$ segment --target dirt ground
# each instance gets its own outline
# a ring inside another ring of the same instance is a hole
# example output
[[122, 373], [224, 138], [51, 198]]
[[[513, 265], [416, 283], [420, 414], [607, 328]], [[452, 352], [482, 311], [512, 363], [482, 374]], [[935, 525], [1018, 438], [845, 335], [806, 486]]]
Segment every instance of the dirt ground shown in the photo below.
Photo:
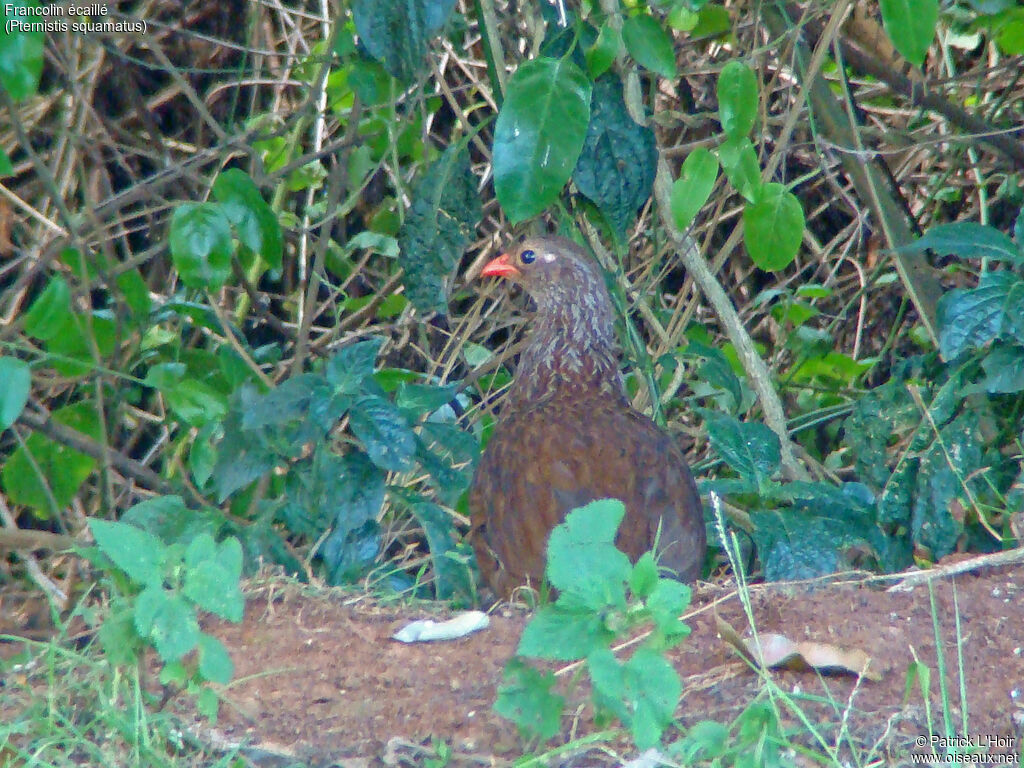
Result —
[[[445, 618], [428, 607], [384, 605], [342, 593], [307, 595], [297, 587], [261, 587], [250, 598], [243, 624], [211, 623], [206, 627], [226, 643], [236, 664], [236, 681], [229, 687], [216, 729], [196, 724], [205, 737], [247, 744], [246, 754], [261, 765], [286, 765], [296, 760], [311, 766], [436, 765], [492, 765], [522, 755], [527, 747], [514, 728], [491, 710], [502, 674], [529, 614], [517, 607], [497, 606], [488, 629], [457, 641], [408, 645], [389, 639], [396, 630], [414, 618]], [[970, 736], [995, 745], [988, 751], [1020, 756], [1024, 701], [1024, 568], [1017, 566], [934, 581], [935, 614], [925, 584], [906, 592], [886, 592], [889, 583], [852, 577], [826, 585], [754, 585], [750, 592], [758, 632], [780, 632], [793, 640], [832, 643], [865, 650], [882, 676], [878, 683], [846, 675], [821, 676], [812, 671], [774, 671], [774, 679], [831, 744], [840, 732], [877, 765], [908, 765], [916, 737], [929, 735], [924, 697], [916, 686], [904, 702], [908, 668], [915, 656], [931, 669], [930, 704], [934, 732], [943, 733], [933, 614], [940, 626], [950, 699], [960, 707], [954, 597], [959, 611]], [[685, 686], [676, 714], [683, 729], [705, 718], [729, 724], [765, 687], [757, 675], [716, 635], [714, 611], [743, 633], [748, 626], [736, 591], [728, 585], [700, 584], [687, 621], [694, 632], [671, 656]], [[569, 751], [548, 764], [582, 766], [615, 765], [637, 756], [625, 740]], [[584, 707], [575, 718], [567, 716], [562, 736], [543, 746], [542, 751], [595, 730]], [[792, 710], [780, 705], [795, 741], [822, 753]], [[820, 764], [796, 753], [795, 765]], [[448, 756], [436, 754], [439, 741], [452, 751]], [[952, 723], [963, 722], [958, 708]]]

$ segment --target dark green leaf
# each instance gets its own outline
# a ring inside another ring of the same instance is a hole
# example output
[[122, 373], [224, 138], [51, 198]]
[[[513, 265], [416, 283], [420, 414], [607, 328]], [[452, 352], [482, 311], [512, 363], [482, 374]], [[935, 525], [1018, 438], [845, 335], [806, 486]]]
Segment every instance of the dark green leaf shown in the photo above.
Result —
[[754, 482], [762, 492], [767, 489], [771, 477], [778, 469], [781, 460], [778, 436], [765, 425], [758, 423], [743, 423], [728, 415], [700, 408], [700, 412], [705, 419], [709, 437], [713, 448], [740, 477]]
[[232, 246], [230, 224], [222, 206], [214, 203], [186, 203], [179, 206], [172, 216], [169, 241], [172, 260], [184, 283], [191, 288], [206, 290], [216, 290], [223, 286], [230, 276], [230, 263], [233, 250]]
[[394, 77], [407, 83], [424, 72], [424, 61], [429, 40], [444, 26], [454, 6], [454, 0], [355, 0], [352, 6], [355, 27], [362, 44], [373, 58], [381, 62]]
[[941, 256], [952, 254], [964, 259], [985, 258], [997, 261], [1006, 261], [1019, 264], [1024, 260], [1024, 254], [1010, 238], [995, 228], [973, 222], [957, 222], [933, 226], [921, 237], [909, 245], [904, 246], [899, 250], [919, 252], [929, 249]]
[[261, 256], [272, 269], [281, 269], [283, 243], [280, 225], [274, 212], [266, 202], [251, 177], [240, 169], [232, 168], [220, 173], [214, 182], [212, 191], [215, 198], [220, 202], [224, 213], [237, 231], [239, 240], [248, 248]]
[[626, 108], [619, 77], [607, 74], [594, 84], [590, 119], [585, 140], [572, 178], [582, 194], [591, 199], [608, 219], [617, 233], [622, 236], [635, 219], [637, 210], [650, 198], [656, 169], [657, 153], [654, 134], [652, 130], [633, 121]]
[[454, 522], [450, 513], [440, 506], [423, 500], [415, 500], [408, 507], [423, 529], [426, 536], [435, 575], [435, 595], [437, 599], [450, 599], [457, 596], [465, 598], [472, 596], [472, 580], [468, 567], [448, 555], [456, 551], [456, 539]]
[[745, 64], [737, 60], [733, 60], [726, 64], [718, 78], [717, 91], [719, 106], [719, 120], [725, 133], [731, 138], [747, 137], [753, 128], [757, 114], [758, 102], [758, 92], [756, 76], [753, 70]]
[[223, 520], [219, 513], [209, 509], [197, 510], [189, 509], [180, 496], [170, 495], [154, 497], [136, 504], [123, 513], [121, 521], [148, 532], [167, 544], [179, 543], [187, 545], [199, 534], [217, 535], [221, 527]]
[[334, 529], [323, 545], [320, 553], [328, 570], [330, 584], [341, 584], [353, 576], [358, 576], [377, 555], [380, 545], [380, 536], [376, 521], [384, 501], [385, 493], [385, 474], [362, 453], [350, 453], [342, 457], [333, 457], [330, 464], [325, 463], [325, 469], [331, 468], [337, 480], [331, 504]]
[[[72, 313], [56, 335], [46, 343], [47, 351], [53, 353], [51, 363], [54, 369], [67, 377], [79, 377], [88, 375], [94, 372], [97, 365], [103, 365], [103, 359], [111, 355], [117, 343], [117, 327], [109, 310], [98, 310], [88, 314]], [[100, 359], [96, 359], [97, 352]]]
[[371, 395], [360, 398], [353, 403], [350, 415], [350, 426], [354, 435], [359, 438], [371, 460], [384, 470], [401, 471], [410, 468], [410, 460], [416, 449], [414, 434], [402, 415], [388, 400]]
[[704, 147], [698, 147], [689, 154], [683, 164], [680, 178], [674, 182], [671, 193], [670, 205], [675, 224], [678, 229], [685, 232], [693, 222], [701, 208], [710, 196], [717, 178], [719, 165], [716, 156]]
[[14, 424], [21, 414], [27, 402], [30, 393], [31, 375], [29, 366], [23, 361], [17, 358], [6, 356], [0, 356], [0, 432]]
[[19, 102], [33, 95], [37, 91], [43, 63], [44, 34], [42, 30], [36, 29], [30, 31], [13, 25], [40, 22], [40, 16], [27, 14], [21, 15], [17, 13], [17, 9], [38, 9], [41, 5], [35, 0], [16, 0], [4, 3], [4, 37], [0, 49], [0, 87], [7, 91], [14, 102]]
[[137, 269], [132, 269], [117, 275], [116, 284], [124, 295], [124, 299], [133, 315], [133, 320], [140, 325], [147, 319], [152, 307], [148, 287]]
[[671, 37], [656, 19], [647, 14], [640, 14], [626, 18], [623, 23], [622, 38], [629, 53], [636, 62], [667, 79], [674, 79], [677, 74], [674, 45]]
[[506, 98], [496, 123], [493, 153], [493, 166], [496, 196], [513, 224], [539, 213], [554, 200], [569, 179], [582, 149], [590, 119], [591, 82], [577, 66], [567, 59], [540, 58], [523, 63], [508, 83]]
[[376, 366], [376, 359], [384, 342], [383, 338], [373, 337], [342, 348], [328, 360], [325, 371], [326, 378], [333, 386], [336, 392], [343, 394], [359, 394], [362, 390], [362, 384], [365, 379], [374, 373]]
[[437, 161], [433, 163], [413, 191], [413, 203], [398, 234], [400, 250], [399, 262], [405, 270], [405, 281], [408, 298], [420, 312], [447, 312], [447, 285], [453, 271], [481, 216], [481, 202], [477, 187], [477, 178], [471, 171], [468, 150], [464, 142], [450, 145]]
[[957, 289], [944, 294], [939, 300], [937, 310], [940, 350], [944, 359], [951, 361], [967, 350], [982, 346], [992, 340], [1003, 328], [1009, 316], [1006, 308], [1018, 305], [1024, 295], [1024, 281], [1009, 271], [983, 273], [977, 289]]
[[987, 376], [978, 384], [979, 390], [995, 394], [1019, 392], [1024, 389], [1024, 347], [1013, 345], [996, 345], [980, 362]]
[[880, 0], [884, 28], [898, 51], [915, 66], [920, 67], [923, 63], [931, 42], [934, 38], [938, 19], [938, 0]]
[[25, 331], [34, 338], [44, 341], [49, 341], [59, 334], [67, 325], [71, 316], [70, 290], [63, 276], [55, 275], [51, 279], [46, 288], [33, 303], [25, 317]]

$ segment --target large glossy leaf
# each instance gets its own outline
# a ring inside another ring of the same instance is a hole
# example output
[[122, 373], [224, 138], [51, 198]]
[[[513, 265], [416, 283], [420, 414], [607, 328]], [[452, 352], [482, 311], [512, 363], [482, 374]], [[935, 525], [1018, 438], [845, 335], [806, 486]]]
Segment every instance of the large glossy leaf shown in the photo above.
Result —
[[642, 13], [626, 18], [623, 23], [622, 37], [628, 51], [636, 62], [668, 79], [675, 79], [677, 72], [673, 40], [656, 19], [647, 14]]
[[955, 359], [964, 351], [984, 345], [993, 339], [1005, 328], [1013, 330], [1020, 324], [1015, 313], [1024, 301], [1024, 282], [1010, 271], [984, 272], [976, 289], [958, 289], [948, 292], [940, 298], [937, 308], [940, 350], [944, 359], [948, 361]]
[[377, 518], [385, 497], [385, 474], [362, 453], [350, 453], [343, 457], [332, 459], [325, 467], [332, 466], [337, 481], [334, 485], [335, 494], [332, 500], [333, 530], [322, 546], [320, 554], [328, 570], [328, 580], [333, 584], [340, 584], [353, 577], [360, 575], [376, 556], [380, 546], [380, 537]]
[[342, 348], [328, 360], [325, 371], [327, 380], [338, 393], [349, 395], [360, 392], [364, 380], [375, 372], [376, 359], [384, 342], [383, 338], [373, 337]]
[[169, 241], [172, 260], [184, 283], [190, 287], [198, 289], [216, 290], [224, 285], [230, 275], [230, 265], [232, 250], [230, 223], [221, 205], [213, 203], [186, 203], [179, 206], [172, 216]]
[[755, 201], [744, 208], [743, 216], [744, 228], [744, 240], [747, 250], [755, 264], [762, 269], [771, 271], [783, 269], [793, 261], [801, 245], [805, 222], [803, 210], [799, 200], [781, 184], [768, 183], [763, 185]]
[[391, 75], [405, 82], [411, 81], [424, 71], [424, 60], [430, 38], [442, 29], [454, 6], [454, 0], [355, 0], [352, 7], [355, 27], [362, 44], [373, 58], [379, 61]]
[[758, 99], [757, 81], [753, 70], [745, 64], [737, 60], [732, 60], [723, 68], [717, 83], [717, 94], [719, 105], [719, 120], [725, 133], [731, 138], [748, 136], [753, 127], [757, 115]]
[[508, 84], [506, 98], [496, 123], [493, 156], [496, 195], [510, 220], [515, 223], [539, 213], [556, 198], [570, 177], [582, 149], [590, 119], [591, 83], [583, 72], [568, 59], [537, 58], [521, 65]]
[[258, 253], [272, 269], [281, 269], [283, 243], [281, 229], [276, 216], [249, 175], [237, 168], [232, 168], [221, 173], [214, 182], [212, 191], [215, 198], [221, 203], [223, 212], [234, 226], [240, 241], [254, 253]]
[[398, 234], [400, 250], [399, 262], [405, 270], [405, 283], [409, 299], [420, 312], [445, 312], [447, 308], [447, 286], [453, 271], [481, 216], [481, 202], [477, 187], [477, 178], [471, 171], [468, 151], [464, 143], [450, 145], [418, 183], [413, 192], [413, 203]]
[[768, 487], [771, 476], [777, 471], [781, 459], [779, 439], [767, 426], [759, 423], [745, 423], [725, 414], [702, 409], [701, 413], [705, 419], [711, 444], [719, 454], [740, 477], [752, 483], [759, 493], [764, 493]]
[[350, 414], [350, 424], [352, 431], [360, 441], [372, 461], [378, 466], [386, 470], [401, 471], [410, 468], [410, 460], [416, 449], [415, 437], [413, 432], [399, 410], [387, 400], [373, 395], [369, 395], [358, 398], [353, 405]]
[[915, 66], [921, 67], [931, 42], [934, 38], [938, 19], [938, 0], [880, 0], [884, 28], [898, 51]]
[[637, 124], [628, 113], [623, 98], [620, 80], [617, 76], [605, 75], [594, 84], [590, 119], [584, 144], [572, 178], [580, 191], [594, 202], [610, 221], [617, 233], [621, 236], [635, 219], [637, 209], [645, 203], [650, 196], [656, 169], [657, 153], [654, 133], [650, 128]]

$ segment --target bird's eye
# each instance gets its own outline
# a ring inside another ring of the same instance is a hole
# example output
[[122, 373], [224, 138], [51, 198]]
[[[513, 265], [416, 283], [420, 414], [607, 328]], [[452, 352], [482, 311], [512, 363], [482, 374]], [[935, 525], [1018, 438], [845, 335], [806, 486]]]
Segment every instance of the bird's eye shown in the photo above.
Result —
[[520, 259], [523, 264], [529, 264], [533, 263], [536, 259], [536, 253], [532, 250], [528, 249], [521, 252]]

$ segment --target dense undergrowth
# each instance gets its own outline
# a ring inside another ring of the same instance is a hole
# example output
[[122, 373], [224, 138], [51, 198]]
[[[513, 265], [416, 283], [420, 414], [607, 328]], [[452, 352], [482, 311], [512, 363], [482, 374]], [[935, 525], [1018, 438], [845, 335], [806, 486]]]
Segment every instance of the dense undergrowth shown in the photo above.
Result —
[[[84, 561], [45, 554], [73, 545], [114, 574], [139, 636], [158, 645], [198, 608], [235, 613], [206, 581], [207, 559], [237, 538], [242, 556], [224, 578], [271, 563], [303, 578], [474, 602], [475, 567], [467, 544], [464, 491], [512, 374], [525, 301], [473, 281], [480, 264], [520, 229], [558, 230], [589, 245], [604, 266], [619, 312], [626, 382], [635, 404], [675, 431], [704, 484], [722, 495], [751, 572], [767, 579], [801, 578], [851, 567], [897, 570], [962, 551], [987, 552], [1015, 545], [1021, 489], [1022, 284], [1021, 13], [1010, 3], [947, 3], [940, 17], [914, 25], [888, 7], [885, 22], [862, 4], [587, 3], [575, 5], [357, 1], [331, 19], [239, 0], [228, 3], [151, 3], [144, 42], [115, 32], [7, 37], [0, 59], [4, 198], [0, 199], [0, 438], [3, 581], [32, 580], [61, 612], [77, 601]], [[212, 645], [198, 670], [173, 665], [203, 639], [198, 634], [168, 645], [169, 676], [181, 684], [230, 676]], [[143, 564], [124, 559], [125, 530], [88, 524], [117, 519], [160, 540], [161, 557]], [[721, 552], [710, 552], [708, 574], [727, 567]]]

